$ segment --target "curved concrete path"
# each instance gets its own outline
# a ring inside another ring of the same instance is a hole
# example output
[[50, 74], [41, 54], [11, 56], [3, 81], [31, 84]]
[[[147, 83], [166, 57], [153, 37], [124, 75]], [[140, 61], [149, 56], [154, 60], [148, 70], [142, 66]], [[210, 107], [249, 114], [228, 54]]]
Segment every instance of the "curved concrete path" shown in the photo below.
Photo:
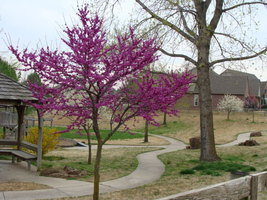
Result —
[[226, 147], [233, 146], [245, 141], [250, 139], [250, 133], [252, 132], [247, 132], [249, 133], [243, 133], [238, 135], [236, 140], [232, 141], [232, 142], [220, 145], [217, 145], [217, 147]]
[[[0, 181], [11, 181], [13, 180], [27, 182], [33, 182], [50, 186], [52, 187], [52, 189], [21, 191], [14, 191], [0, 192], [0, 200], [25, 200], [44, 199], [90, 195], [93, 193], [93, 184], [88, 182], [69, 180], [58, 178], [44, 177], [40, 176], [35, 172], [30, 171], [19, 165], [10, 164], [10, 161], [0, 161]], [[159, 179], [164, 172], [165, 168], [164, 164], [156, 156], [166, 153], [183, 149], [187, 146], [183, 143], [174, 139], [163, 136], [155, 135], [154, 136], [167, 140], [171, 143], [167, 145], [157, 146], [165, 149], [139, 154], [137, 157], [139, 163], [137, 169], [130, 174], [121, 178], [100, 183], [100, 192], [103, 193], [116, 191], [133, 188], [147, 184]], [[234, 142], [217, 146], [231, 146], [249, 139], [249, 132], [244, 134], [240, 134]], [[126, 147], [124, 146], [116, 145], [107, 145], [103, 148]], [[127, 147], [139, 147], [137, 146], [126, 146]]]

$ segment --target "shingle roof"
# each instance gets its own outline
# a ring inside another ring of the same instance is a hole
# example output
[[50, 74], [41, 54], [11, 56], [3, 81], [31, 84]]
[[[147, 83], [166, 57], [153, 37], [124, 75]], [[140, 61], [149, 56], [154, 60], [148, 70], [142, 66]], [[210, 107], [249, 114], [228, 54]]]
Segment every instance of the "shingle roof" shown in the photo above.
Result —
[[220, 74], [220, 76], [244, 76], [249, 78], [247, 79], [257, 79], [258, 81], [258, 78], [253, 74], [243, 72], [235, 70], [227, 69], [225, 71]]
[[[259, 79], [254, 79], [252, 75], [249, 79], [249, 77], [244, 75], [240, 77], [238, 73], [235, 74], [237, 75], [224, 75], [226, 76], [219, 75], [212, 71], [210, 73], [211, 89], [211, 93], [214, 94], [223, 94], [242, 95], [246, 95], [246, 88], [248, 85], [249, 91], [248, 90], [249, 95], [254, 95], [258, 96], [259, 94], [259, 89], [261, 85], [261, 83]], [[198, 89], [196, 86], [196, 84], [192, 84], [189, 90], [189, 93], [198, 93]], [[233, 71], [235, 70], [230, 70]]]
[[9, 101], [15, 100], [24, 101], [22, 100], [32, 101], [36, 101], [37, 99], [33, 97], [32, 93], [24, 86], [20, 84], [8, 77], [0, 73], [0, 101], [3, 100], [11, 100]]
[[260, 81], [257, 79], [248, 79], [247, 77], [243, 76], [220, 76], [218, 77], [211, 77], [211, 89], [213, 94], [226, 94], [245, 95], [246, 91], [246, 87], [248, 86], [248, 90], [249, 95], [254, 95], [258, 96], [259, 95]]

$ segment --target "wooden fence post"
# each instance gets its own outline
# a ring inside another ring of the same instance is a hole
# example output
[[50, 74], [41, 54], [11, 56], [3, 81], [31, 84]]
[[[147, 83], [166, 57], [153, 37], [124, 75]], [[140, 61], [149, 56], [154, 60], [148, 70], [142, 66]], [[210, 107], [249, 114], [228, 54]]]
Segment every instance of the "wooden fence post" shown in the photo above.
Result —
[[258, 192], [258, 176], [251, 175], [251, 189], [250, 200], [257, 200]]

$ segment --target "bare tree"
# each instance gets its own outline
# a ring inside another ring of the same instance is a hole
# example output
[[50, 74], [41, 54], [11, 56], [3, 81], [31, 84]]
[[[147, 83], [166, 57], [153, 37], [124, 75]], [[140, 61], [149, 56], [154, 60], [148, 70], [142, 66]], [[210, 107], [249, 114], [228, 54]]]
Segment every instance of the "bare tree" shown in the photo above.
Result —
[[[209, 0], [135, 0], [144, 13], [138, 14], [138, 26], [144, 30], [149, 34], [156, 33], [160, 41], [163, 45], [160, 51], [164, 54], [171, 57], [184, 59], [185, 61], [194, 65], [197, 69], [197, 84], [199, 89], [201, 142], [202, 143], [200, 160], [205, 161], [215, 161], [220, 159], [216, 152], [214, 134], [212, 104], [210, 82], [209, 71], [216, 66], [235, 61], [241, 61], [254, 58], [265, 54], [267, 47], [265, 46], [256, 45], [255, 41], [250, 39], [253, 34], [247, 35], [249, 31], [254, 31], [254, 15], [261, 6], [267, 6], [266, 0]], [[115, 3], [120, 2], [119, 0], [105, 0], [114, 8]]]

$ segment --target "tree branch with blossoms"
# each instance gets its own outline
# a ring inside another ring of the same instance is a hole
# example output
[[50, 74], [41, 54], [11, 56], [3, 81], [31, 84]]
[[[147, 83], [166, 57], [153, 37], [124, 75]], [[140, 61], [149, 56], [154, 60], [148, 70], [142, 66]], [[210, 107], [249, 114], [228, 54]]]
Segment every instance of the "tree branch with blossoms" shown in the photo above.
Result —
[[[81, 128], [85, 126], [89, 119], [92, 121], [92, 127], [97, 140], [97, 151], [94, 169], [94, 200], [99, 199], [99, 186], [100, 176], [99, 172], [100, 166], [102, 147], [119, 128], [132, 118], [140, 116], [144, 118], [153, 124], [157, 124], [154, 120], [157, 111], [162, 110], [171, 114], [175, 114], [175, 110], [169, 109], [169, 105], [171, 105], [185, 94], [192, 79], [187, 73], [180, 76], [173, 74], [167, 77], [160, 76], [156, 80], [148, 73], [143, 72], [144, 68], [158, 59], [156, 52], [159, 48], [155, 42], [155, 39], [144, 39], [137, 36], [131, 27], [128, 32], [116, 36], [114, 41], [109, 41], [107, 31], [104, 27], [104, 19], [96, 15], [91, 15], [88, 4], [85, 4], [78, 8], [77, 14], [81, 23], [71, 26], [65, 25], [64, 33], [66, 37], [61, 40], [66, 46], [65, 51], [53, 50], [49, 47], [42, 48], [38, 50], [31, 52], [27, 49], [21, 50], [11, 45], [9, 48], [26, 70], [32, 70], [40, 76], [43, 85], [33, 85], [30, 87], [35, 97], [39, 100], [40, 104], [34, 104], [34, 106], [47, 111], [55, 111], [62, 114], [66, 117], [72, 117], [73, 123], [68, 128], [80, 127]], [[103, 107], [109, 110], [111, 114], [110, 122], [111, 126], [108, 136], [105, 138], [101, 135], [100, 128], [101, 118], [100, 111]], [[133, 80], [137, 87], [132, 90], [132, 88], [119, 87], [129, 80]]]

